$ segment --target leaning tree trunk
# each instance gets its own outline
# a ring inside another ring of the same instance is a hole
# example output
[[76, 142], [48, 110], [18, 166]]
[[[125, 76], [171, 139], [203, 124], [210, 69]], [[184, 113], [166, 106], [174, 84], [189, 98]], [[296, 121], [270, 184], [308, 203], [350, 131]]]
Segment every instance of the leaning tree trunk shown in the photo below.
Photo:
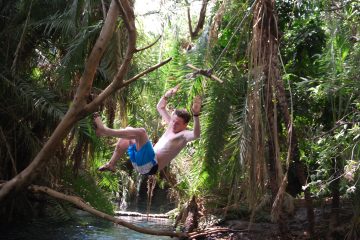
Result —
[[[118, 90], [123, 88], [144, 75], [158, 68], [171, 60], [171, 58], [154, 66], [136, 75], [130, 79], [124, 80], [129, 66], [134, 54], [153, 45], [140, 49], [136, 49], [136, 35], [135, 18], [133, 10], [127, 0], [113, 0], [110, 5], [105, 21], [99, 36], [87, 60], [84, 71], [72, 103], [66, 114], [46, 143], [28, 167], [21, 172], [9, 181], [2, 185], [0, 191], [0, 202], [5, 200], [12, 193], [20, 191], [30, 184], [42, 172], [43, 168], [48, 162], [54, 154], [60, 144], [73, 127], [75, 123], [87, 115], [95, 111], [98, 106], [108, 97]], [[127, 50], [123, 61], [111, 83], [106, 88], [106, 89], [91, 102], [87, 103], [93, 81], [96, 71], [104, 52], [115, 29], [119, 13], [120, 13], [127, 31], [128, 39]]]

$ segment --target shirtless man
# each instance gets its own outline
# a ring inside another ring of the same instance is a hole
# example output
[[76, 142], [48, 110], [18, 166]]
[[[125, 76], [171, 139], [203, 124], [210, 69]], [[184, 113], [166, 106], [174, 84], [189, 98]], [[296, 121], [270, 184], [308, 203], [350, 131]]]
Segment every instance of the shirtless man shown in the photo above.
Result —
[[116, 163], [127, 150], [133, 167], [140, 173], [146, 175], [151, 175], [155, 174], [169, 164], [171, 160], [175, 158], [181, 150], [185, 147], [187, 142], [194, 140], [200, 137], [200, 125], [199, 118], [201, 107], [201, 99], [198, 95], [193, 101], [192, 110], [194, 121], [194, 130], [187, 130], [187, 126], [192, 116], [185, 110], [176, 110], [171, 115], [166, 111], [167, 100], [179, 90], [179, 85], [166, 92], [164, 96], [160, 100], [157, 105], [157, 109], [160, 114], [167, 125], [167, 129], [157, 143], [153, 147], [144, 128], [136, 128], [128, 127], [124, 129], [111, 129], [103, 125], [99, 115], [95, 116], [96, 132], [97, 136], [108, 136], [119, 137], [115, 150], [109, 162], [99, 168], [99, 171], [115, 171], [115, 167]]

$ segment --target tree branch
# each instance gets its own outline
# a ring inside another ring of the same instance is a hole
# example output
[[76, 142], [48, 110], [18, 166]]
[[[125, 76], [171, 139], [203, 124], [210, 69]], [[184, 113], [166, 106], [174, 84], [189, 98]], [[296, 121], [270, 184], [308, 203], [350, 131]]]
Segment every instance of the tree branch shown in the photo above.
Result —
[[145, 47], [138, 49], [136, 49], [136, 52], [139, 52], [147, 49], [153, 46], [161, 39], [162, 35], [160, 35], [153, 43]]
[[104, 25], [96, 42], [89, 56], [82, 76], [76, 94], [74, 98], [75, 107], [71, 109], [83, 109], [86, 104], [87, 99], [90, 93], [90, 91], [97, 68], [109, 42], [114, 32], [116, 25], [116, 21], [119, 14], [119, 10], [114, 0], [113, 0], [110, 5], [106, 18]]
[[103, 219], [110, 221], [123, 226], [130, 229], [141, 233], [160, 236], [168, 236], [173, 237], [184, 238], [188, 237], [188, 234], [180, 232], [164, 231], [159, 231], [151, 229], [139, 227], [133, 224], [127, 222], [123, 220], [112, 216], [97, 210], [85, 203], [85, 201], [79, 197], [67, 195], [54, 190], [44, 186], [30, 185], [29, 190], [36, 193], [39, 192], [44, 193], [52, 197], [66, 201], [71, 203], [83, 210]]
[[9, 157], [12, 163], [13, 170], [15, 175], [19, 174], [17, 172], [17, 171], [15, 159], [13, 157], [11, 153], [11, 149], [8, 142], [7, 141], [2, 129], [2, 127], [0, 127], [0, 135], [2, 139], [3, 139], [8, 152]]
[[104, 0], [101, 0], [103, 14], [104, 21], [106, 18], [106, 8]]
[[126, 74], [134, 54], [136, 51], [136, 43], [137, 35], [135, 25], [134, 13], [132, 8], [127, 0], [115, 0], [117, 4], [120, 8], [121, 16], [122, 14], [124, 22], [128, 33], [128, 40], [127, 49], [124, 58], [124, 60], [119, 68], [117, 73], [110, 84], [95, 98], [94, 97], [93, 101], [86, 105], [85, 112], [88, 113], [94, 112], [97, 107], [108, 97], [116, 91], [124, 87], [124, 82], [123, 80]]
[[190, 5], [187, 9], [188, 24], [190, 36], [192, 40], [193, 38], [193, 33], [191, 20], [190, 9]]
[[133, 20], [134, 20], [134, 16], [133, 11], [130, 7], [128, 1], [120, 0], [116, 0], [117, 3], [120, 10], [121, 14], [123, 17], [126, 28], [129, 29], [133, 30], [135, 25], [132, 24]]
[[146, 16], [154, 14], [158, 14], [161, 12], [159, 11], [151, 11], [147, 12], [143, 14], [137, 15], [138, 16]]
[[11, 68], [12, 75], [15, 75], [17, 62], [20, 52], [21, 48], [23, 47], [25, 36], [26, 31], [28, 26], [28, 21], [29, 23], [32, 7], [33, 0], [32, 2], [31, 0], [27, 16], [22, 33], [18, 44], [14, 55], [14, 59]]
[[123, 83], [125, 87], [127, 85], [128, 85], [132, 82], [133, 82], [139, 78], [145, 75], [146, 74], [151, 72], [166, 64], [172, 60], [172, 58], [169, 58], [164, 61], [157, 64], [138, 74]]

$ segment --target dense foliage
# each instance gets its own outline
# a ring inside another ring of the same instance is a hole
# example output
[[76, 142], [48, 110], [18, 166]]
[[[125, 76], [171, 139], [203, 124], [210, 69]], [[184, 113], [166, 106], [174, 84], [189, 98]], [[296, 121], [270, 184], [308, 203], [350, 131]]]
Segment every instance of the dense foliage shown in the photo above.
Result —
[[[246, 153], [252, 143], [249, 126], [250, 96], [253, 92], [250, 57], [253, 30], [254, 6], [258, 1], [226, 1], [215, 1], [208, 10], [204, 28], [200, 35], [191, 42], [184, 13], [188, 2], [170, 1], [161, 5], [156, 21], [162, 21], [162, 38], [155, 46], [137, 54], [128, 73], [129, 77], [167, 57], [174, 58], [170, 63], [142, 78], [106, 101], [99, 111], [106, 124], [116, 128], [129, 126], [144, 127], [154, 142], [160, 137], [164, 129], [155, 107], [158, 100], [168, 88], [180, 84], [181, 91], [170, 103], [171, 108], [190, 108], [193, 97], [200, 94], [204, 100], [201, 119], [202, 137], [188, 146], [163, 174], [157, 175], [158, 185], [171, 188], [172, 195], [179, 206], [196, 196], [203, 207], [214, 212], [225, 207], [239, 213], [245, 208], [255, 214], [271, 192], [268, 181], [272, 176], [269, 169], [262, 170], [266, 179], [255, 185], [248, 185], [252, 167]], [[346, 228], [349, 237], [359, 235], [360, 197], [360, 143], [360, 82], [359, 3], [355, 1], [302, 1], [282, 0], [276, 2], [277, 21], [281, 80], [284, 84], [293, 126], [296, 131], [301, 164], [306, 165], [307, 183], [301, 185], [293, 162], [287, 163], [288, 147], [287, 143], [288, 129], [279, 110], [278, 133], [281, 167], [288, 177], [287, 191], [295, 198], [303, 198], [303, 190], [308, 189], [314, 199], [322, 200], [327, 198], [352, 200], [355, 212], [351, 227]], [[109, 1], [17, 1], [0, 1], [0, 70], [0, 94], [0, 180], [7, 181], [24, 169], [39, 151], [63, 116], [71, 102], [87, 57], [101, 29], [104, 19], [103, 9], [108, 7]], [[81, 196], [98, 208], [108, 212], [112, 211], [110, 201], [115, 199], [124, 203], [135, 194], [141, 177], [135, 173], [127, 163], [126, 156], [119, 164], [115, 174], [97, 172], [97, 168], [111, 157], [116, 139], [110, 138], [100, 139], [95, 136], [90, 117], [80, 121], [62, 143], [36, 181], [63, 191]], [[114, 35], [97, 71], [92, 91], [95, 96], [111, 81], [124, 55], [126, 38], [123, 22], [119, 21]], [[29, 215], [24, 199], [29, 197], [25, 194], [14, 197], [8, 205], [17, 205], [16, 209], [0, 207], [0, 214], [10, 221], [13, 216]], [[145, 16], [138, 13], [138, 47], [145, 46], [156, 39], [160, 33], [142, 26]], [[193, 73], [186, 67], [188, 63], [211, 71], [225, 81], [223, 85]], [[264, 92], [259, 90], [260, 111], [264, 111]], [[265, 142], [269, 142], [270, 135], [261, 132]], [[264, 161], [269, 166], [269, 153], [265, 152]], [[254, 199], [249, 193], [255, 190], [258, 195]], [[265, 127], [268, 123], [265, 116], [261, 121]], [[196, 13], [192, 13], [195, 22]]]

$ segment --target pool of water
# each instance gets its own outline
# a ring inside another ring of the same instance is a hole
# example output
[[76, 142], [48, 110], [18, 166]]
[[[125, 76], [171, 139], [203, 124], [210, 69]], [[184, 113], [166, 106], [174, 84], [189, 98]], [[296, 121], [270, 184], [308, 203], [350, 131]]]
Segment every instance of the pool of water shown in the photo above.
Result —
[[[0, 239], [13, 240], [34, 240], [45, 240], [49, 239], [58, 240], [68, 239], [105, 240], [120, 239], [124, 240], [151, 239], [174, 239], [174, 238], [158, 236], [145, 235], [101, 219], [79, 210], [76, 210], [74, 216], [71, 220], [60, 222], [49, 219], [38, 219], [30, 222], [7, 226], [0, 226]], [[173, 222], [167, 219], [151, 219], [147, 220], [143, 218], [125, 217], [120, 218], [124, 220], [140, 226], [160, 230], [167, 230], [171, 231]]]

